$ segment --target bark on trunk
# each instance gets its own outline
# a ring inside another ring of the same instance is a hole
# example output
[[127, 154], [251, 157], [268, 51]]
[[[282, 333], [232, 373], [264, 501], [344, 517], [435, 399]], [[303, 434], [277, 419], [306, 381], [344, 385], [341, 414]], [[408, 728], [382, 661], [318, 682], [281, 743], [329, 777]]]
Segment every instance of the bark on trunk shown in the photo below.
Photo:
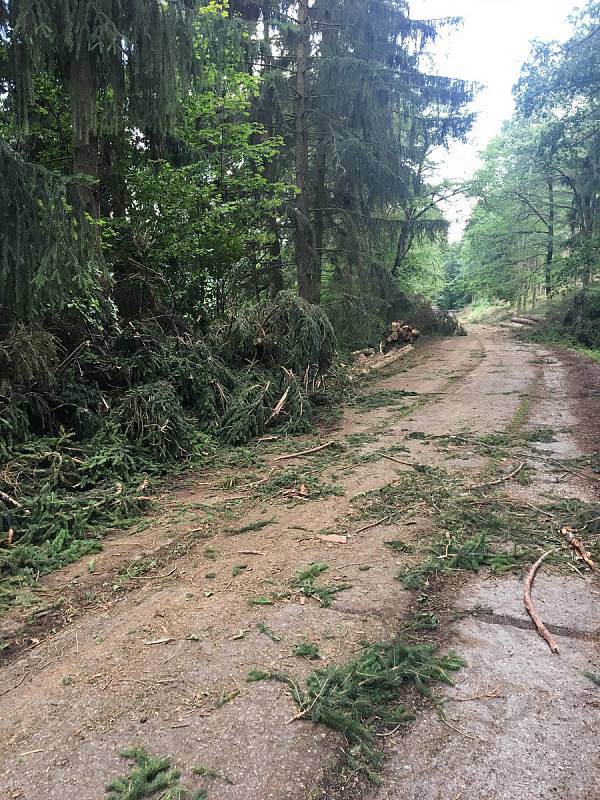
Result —
[[547, 297], [552, 296], [552, 277], [551, 273], [554, 253], [554, 220], [555, 216], [554, 203], [554, 185], [552, 180], [548, 180], [548, 197], [549, 203], [548, 226], [547, 248], [546, 255], [544, 272], [545, 280], [545, 292]]
[[295, 148], [296, 185], [298, 190], [294, 212], [294, 236], [299, 295], [309, 302], [315, 304], [320, 302], [320, 284], [315, 255], [314, 231], [310, 221], [310, 199], [308, 182], [309, 172], [309, 127], [307, 107], [308, 103], [307, 74], [309, 62], [309, 0], [300, 0], [298, 8], [298, 24], [300, 32], [296, 49], [296, 69]]
[[83, 175], [90, 179], [89, 183], [81, 183], [76, 189], [82, 209], [95, 219], [99, 217], [99, 196], [97, 180], [99, 176], [98, 137], [90, 132], [95, 129], [96, 119], [96, 80], [93, 63], [90, 55], [84, 55], [81, 59], [77, 59], [73, 62], [71, 77], [71, 90], [74, 121], [73, 148], [73, 173]]
[[410, 230], [410, 222], [405, 220], [402, 225], [397, 241], [396, 254], [392, 273], [395, 277], [399, 274], [402, 263], [410, 249], [413, 241], [413, 236]]
[[323, 133], [319, 138], [317, 146], [315, 164], [314, 196], [315, 200], [314, 221], [314, 231], [316, 258], [317, 278], [319, 282], [321, 281], [323, 257], [325, 232], [325, 209], [327, 206], [327, 191], [326, 187], [327, 167], [327, 143]]

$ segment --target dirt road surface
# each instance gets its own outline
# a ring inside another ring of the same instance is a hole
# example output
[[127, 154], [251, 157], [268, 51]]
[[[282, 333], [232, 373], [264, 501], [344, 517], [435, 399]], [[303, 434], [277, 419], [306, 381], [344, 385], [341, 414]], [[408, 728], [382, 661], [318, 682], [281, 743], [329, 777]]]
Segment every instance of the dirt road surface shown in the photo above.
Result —
[[[488, 456], [470, 447], [439, 450], [424, 435], [477, 436], [516, 429], [552, 428], [554, 441], [528, 443], [527, 460], [533, 481], [528, 487], [507, 481], [505, 491], [533, 506], [552, 496], [597, 500], [598, 482], [575, 470], [556, 470], [551, 464], [598, 450], [596, 433], [600, 409], [598, 369], [575, 356], [517, 342], [502, 330], [473, 325], [467, 337], [423, 341], [409, 360], [371, 385], [368, 390], [400, 389], [409, 392], [404, 407], [346, 408], [338, 428], [320, 437], [345, 444], [342, 455], [330, 448], [312, 456], [276, 462], [278, 442], [257, 443], [258, 466], [231, 465], [220, 474], [189, 476], [161, 495], [155, 512], [134, 529], [109, 536], [102, 553], [47, 577], [41, 606], [13, 610], [3, 617], [4, 662], [0, 692], [0, 797], [28, 800], [100, 800], [110, 779], [127, 771], [119, 750], [139, 743], [155, 754], [169, 754], [190, 787], [206, 786], [209, 800], [353, 800], [513, 800], [598, 800], [600, 796], [600, 690], [583, 672], [599, 672], [600, 580], [581, 569], [539, 573], [535, 590], [538, 609], [559, 640], [560, 656], [552, 655], [533, 629], [522, 605], [522, 574], [467, 574], [448, 584], [437, 599], [444, 621], [439, 633], [441, 647], [455, 649], [468, 663], [446, 689], [445, 722], [431, 704], [416, 703], [416, 721], [409, 729], [381, 738], [386, 755], [380, 787], [370, 784], [344, 767], [343, 739], [328, 728], [293, 718], [298, 710], [284, 685], [268, 682], [246, 683], [249, 669], [281, 670], [301, 681], [315, 665], [292, 654], [301, 641], [317, 642], [324, 663], [349, 660], [363, 642], [393, 638], [418, 597], [395, 578], [410, 556], [392, 553], [383, 542], [399, 537], [418, 546], [427, 538], [429, 521], [418, 509], [409, 509], [394, 529], [384, 522], [359, 533], [360, 494], [389, 484], [410, 467], [388, 458], [366, 459], [381, 446], [404, 445], [399, 460], [443, 468], [477, 482], [490, 466]], [[352, 584], [327, 608], [289, 588], [294, 575], [313, 562], [327, 563], [329, 581]], [[321, 463], [320, 479], [344, 490], [320, 500], [309, 486], [290, 497], [264, 478]], [[221, 776], [208, 781], [191, 774], [198, 764], [215, 769]], [[307, 437], [283, 443], [288, 453], [319, 443]], [[514, 460], [501, 460], [495, 465], [500, 475], [514, 467]], [[348, 536], [344, 543], [317, 538], [333, 534]], [[259, 497], [260, 481], [273, 489]], [[264, 624], [275, 638], [256, 628]]]

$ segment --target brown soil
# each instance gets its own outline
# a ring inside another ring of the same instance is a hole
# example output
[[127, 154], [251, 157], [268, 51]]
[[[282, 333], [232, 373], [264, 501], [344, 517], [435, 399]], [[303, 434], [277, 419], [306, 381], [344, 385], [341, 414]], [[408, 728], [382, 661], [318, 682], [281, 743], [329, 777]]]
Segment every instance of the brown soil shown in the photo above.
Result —
[[[345, 410], [339, 430], [326, 436], [345, 443], [348, 434], [369, 433], [377, 439], [340, 455], [332, 451], [279, 463], [265, 442], [260, 476], [327, 458], [323, 479], [343, 485], [346, 494], [321, 500], [281, 495], [253, 498], [243, 469], [234, 489], [222, 489], [223, 475], [190, 475], [165, 492], [145, 526], [107, 538], [103, 553], [53, 574], [44, 581], [44, 605], [12, 611], [3, 618], [4, 666], [0, 705], [0, 796], [30, 800], [99, 799], [108, 780], [126, 771], [117, 751], [135, 743], [172, 756], [190, 786], [203, 785], [189, 774], [192, 766], [210, 766], [228, 778], [210, 781], [209, 797], [231, 800], [299, 800], [361, 797], [402, 798], [593, 798], [598, 774], [597, 746], [590, 731], [599, 731], [597, 690], [580, 672], [599, 666], [593, 589], [578, 577], [540, 585], [547, 594], [543, 612], [562, 632], [565, 655], [554, 661], [523, 622], [518, 579], [467, 578], [437, 597], [447, 611], [492, 605], [496, 625], [484, 613], [453, 624], [444, 634], [469, 662], [455, 695], [471, 696], [494, 681], [504, 687], [497, 698], [458, 704], [449, 727], [419, 704], [418, 721], [408, 734], [389, 737], [383, 788], [373, 789], [340, 768], [340, 739], [329, 730], [304, 721], [289, 723], [296, 710], [285, 689], [277, 684], [244, 682], [250, 668], [281, 669], [301, 679], [313, 666], [291, 652], [302, 639], [317, 642], [325, 662], [348, 659], [362, 641], [392, 637], [415, 599], [394, 577], [408, 557], [392, 555], [383, 542], [394, 537], [417, 543], [428, 536], [428, 520], [413, 508], [395, 529], [382, 524], [360, 533], [353, 497], [393, 481], [406, 467], [386, 459], [356, 465], [348, 457], [400, 442], [410, 450], [401, 459], [459, 471], [477, 480], [488, 460], [468, 452], [450, 457], [409, 433], [480, 434], [503, 431], [513, 422], [526, 397], [534, 398], [526, 426], [551, 425], [557, 432], [556, 443], [530, 445], [537, 478], [527, 495], [596, 497], [598, 486], [570, 473], [558, 477], [543, 457], [566, 458], [597, 449], [600, 369], [576, 356], [516, 342], [496, 328], [474, 325], [470, 336], [424, 342], [397, 370], [379, 378], [369, 389], [401, 389], [419, 394], [405, 398], [411, 409]], [[328, 609], [289, 590], [293, 574], [315, 561], [328, 563], [327, 580], [352, 583]], [[231, 532], [260, 519], [271, 522], [257, 531], [237, 534]], [[348, 534], [344, 545], [318, 539], [323, 533]], [[311, 445], [314, 437], [287, 442], [290, 453]], [[251, 605], [253, 598], [276, 595], [273, 606]], [[273, 641], [256, 629], [262, 621], [281, 641]], [[146, 559], [147, 572], [136, 575], [135, 560]], [[508, 461], [498, 466], [505, 473], [514, 465]], [[234, 578], [234, 566], [246, 566]]]

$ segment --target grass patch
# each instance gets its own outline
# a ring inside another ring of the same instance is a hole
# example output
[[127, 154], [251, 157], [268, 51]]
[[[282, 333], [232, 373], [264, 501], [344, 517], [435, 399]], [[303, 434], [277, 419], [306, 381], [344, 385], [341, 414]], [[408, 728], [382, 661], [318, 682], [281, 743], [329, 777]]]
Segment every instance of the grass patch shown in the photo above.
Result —
[[305, 500], [310, 499], [314, 500], [334, 496], [343, 496], [345, 490], [342, 485], [330, 483], [321, 479], [318, 473], [323, 469], [325, 465], [320, 465], [311, 469], [303, 467], [285, 469], [274, 475], [268, 480], [255, 488], [255, 496], [262, 498], [271, 498], [275, 495], [279, 495], [290, 500], [300, 497]]
[[534, 430], [523, 433], [523, 439], [528, 442], [543, 443], [549, 443], [557, 441], [553, 430], [551, 428], [544, 426], [540, 426]]
[[303, 718], [321, 724], [343, 735], [347, 743], [344, 752], [350, 767], [364, 774], [374, 783], [379, 783], [383, 754], [375, 733], [409, 725], [415, 716], [401, 700], [400, 691], [412, 685], [426, 698], [434, 699], [433, 687], [435, 683], [454, 685], [450, 675], [466, 663], [454, 653], [438, 656], [434, 646], [426, 644], [410, 645], [399, 639], [389, 643], [376, 643], [365, 645], [357, 657], [347, 662], [316, 669], [309, 675], [304, 691], [288, 676], [280, 672], [252, 671], [246, 680], [277, 680], [287, 684]]
[[373, 443], [377, 441], [378, 437], [374, 434], [366, 432], [359, 433], [349, 434], [345, 437], [348, 446], [355, 448], [361, 447], [367, 444]]
[[[145, 559], [136, 559], [120, 569], [117, 574], [115, 585], [120, 587], [124, 585], [129, 581], [143, 576], [157, 568], [157, 563], [155, 560]], [[93, 572], [95, 570], [89, 570]]]
[[410, 545], [400, 540], [390, 540], [383, 543], [395, 553], [410, 553], [415, 549]]
[[250, 599], [248, 603], [252, 606], [269, 606], [274, 605], [274, 599], [268, 596], [259, 596]]
[[410, 453], [410, 449], [405, 446], [400, 444], [396, 444], [385, 448], [379, 448], [369, 453], [357, 454], [350, 457], [350, 463], [354, 465], [358, 465], [377, 462], [383, 459], [388, 455], [392, 455], [400, 453]]

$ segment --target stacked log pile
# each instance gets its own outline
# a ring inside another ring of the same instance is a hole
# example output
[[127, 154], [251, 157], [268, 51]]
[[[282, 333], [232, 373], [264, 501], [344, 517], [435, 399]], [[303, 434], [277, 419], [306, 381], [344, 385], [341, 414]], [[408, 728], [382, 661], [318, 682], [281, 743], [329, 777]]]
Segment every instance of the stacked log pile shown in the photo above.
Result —
[[413, 344], [420, 336], [420, 330], [407, 321], [393, 321], [390, 325], [387, 333], [380, 343], [378, 349], [372, 348], [366, 348], [352, 352], [354, 360], [353, 370], [358, 374], [365, 374], [374, 370], [378, 370], [388, 366], [407, 355], [414, 349]]
[[391, 347], [395, 347], [399, 344], [403, 343], [407, 343], [411, 344], [419, 338], [420, 334], [420, 330], [409, 323], [405, 321], [393, 321], [390, 325], [390, 332], [380, 344], [379, 348], [381, 352], [388, 352]]

